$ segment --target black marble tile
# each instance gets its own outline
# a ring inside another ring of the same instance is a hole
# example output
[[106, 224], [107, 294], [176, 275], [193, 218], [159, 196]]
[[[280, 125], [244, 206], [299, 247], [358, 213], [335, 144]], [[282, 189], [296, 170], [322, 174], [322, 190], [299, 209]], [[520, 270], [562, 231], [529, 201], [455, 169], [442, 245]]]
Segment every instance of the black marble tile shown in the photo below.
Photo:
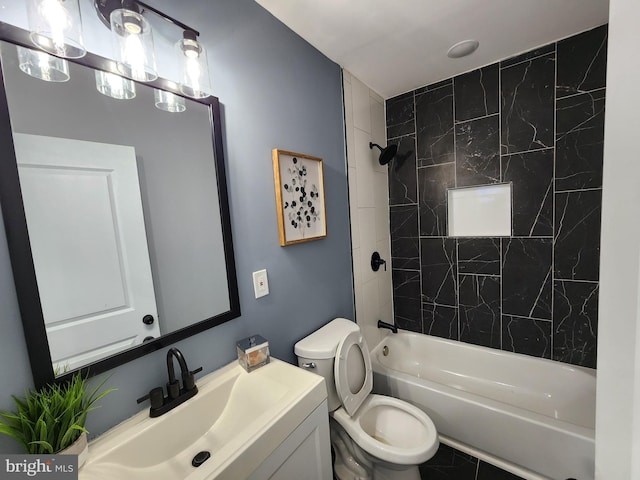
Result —
[[589, 282], [555, 281], [554, 287], [553, 353], [553, 359], [559, 361], [592, 368], [596, 368], [597, 344], [598, 284]]
[[420, 238], [421, 260], [422, 284], [422, 300], [426, 303], [435, 303], [445, 305], [456, 306], [456, 250], [455, 239], [449, 238]]
[[446, 86], [451, 86], [453, 82], [453, 78], [449, 78], [424, 87], [419, 88], [414, 91], [415, 95], [419, 94], [424, 93], [428, 91], [432, 91]]
[[458, 124], [455, 129], [456, 173], [456, 179], [457, 187], [498, 183], [500, 179], [500, 146], [499, 115], [495, 115]]
[[512, 194], [513, 202], [512, 206], [513, 234], [517, 236], [553, 236], [553, 189], [554, 157], [552, 149], [502, 156], [502, 168], [503, 182], [512, 182]]
[[600, 239], [601, 219], [601, 190], [580, 191], [557, 193], [555, 200], [555, 227], [554, 270], [556, 279], [597, 281], [599, 276]]
[[393, 138], [415, 133], [414, 98], [413, 92], [409, 92], [387, 100], [386, 103], [386, 116], [387, 138]]
[[446, 236], [447, 232], [447, 189], [455, 187], [455, 163], [448, 164], [438, 165], [418, 169], [418, 190], [419, 198], [420, 236]]
[[[389, 166], [392, 240], [392, 268], [409, 270], [401, 280], [394, 276], [410, 294], [393, 298], [402, 328], [446, 338], [496, 346], [496, 337], [503, 350], [566, 362], [595, 367], [596, 324], [604, 128], [607, 26], [603, 26], [560, 42], [550, 44], [490, 66], [432, 84], [386, 101], [388, 143], [406, 142], [405, 152], [415, 139], [413, 154], [396, 172]], [[447, 188], [490, 183], [507, 181], [513, 185], [513, 238], [447, 238]], [[477, 478], [504, 478], [490, 466], [481, 461]], [[495, 306], [485, 300], [496, 284], [501, 285], [502, 297]], [[452, 478], [431, 470], [426, 478]], [[489, 319], [497, 311], [498, 334]], [[417, 168], [415, 194], [410, 171]]]
[[551, 43], [537, 48], [528, 52], [509, 58], [500, 62], [501, 69], [520, 63], [530, 60], [534, 58], [549, 54], [554, 52], [556, 47], [555, 43]]
[[551, 339], [552, 321], [540, 320], [502, 315], [502, 350], [525, 354], [536, 357], [551, 359]]
[[605, 90], [599, 90], [595, 92], [582, 94], [558, 100], [556, 106], [556, 175], [555, 185], [556, 191], [592, 188], [598, 188], [602, 186], [604, 136]]
[[394, 269], [410, 269], [419, 270], [420, 266], [419, 253], [418, 224], [418, 205], [404, 206], [390, 207], [391, 250], [392, 258], [392, 265]]
[[403, 329], [412, 331], [422, 333], [422, 318], [420, 296], [420, 272], [416, 271], [395, 270], [395, 268], [392, 273], [394, 311], [394, 320], [397, 327]]
[[577, 93], [586, 92], [605, 87], [606, 82], [607, 45], [608, 27], [604, 25], [591, 30], [558, 42], [557, 47], [557, 94], [558, 98]]
[[455, 340], [459, 340], [458, 329], [458, 309], [455, 307], [424, 303], [422, 304], [423, 326], [423, 333], [439, 337]]
[[499, 68], [498, 64], [493, 64], [458, 76], [454, 78], [455, 114], [455, 120], [458, 122], [499, 113]]
[[478, 460], [474, 457], [452, 448], [440, 442], [439, 449], [431, 459], [419, 466], [419, 468], [422, 480], [475, 480]]
[[481, 461], [479, 462], [476, 480], [524, 480], [524, 478], [511, 473], [501, 469], [491, 464]]
[[459, 273], [494, 275], [500, 275], [500, 239], [496, 238], [460, 238], [458, 241], [458, 269]]
[[418, 202], [417, 191], [416, 158], [415, 147], [415, 137], [411, 135], [396, 139], [390, 140], [389, 144], [393, 143], [398, 145], [398, 151], [392, 162], [388, 166], [389, 205], [414, 204]]
[[554, 146], [554, 116], [555, 98], [554, 93], [555, 71], [555, 56], [551, 54], [537, 58], [501, 70], [501, 100], [502, 104], [501, 117], [501, 131], [502, 153], [507, 154], [532, 150]]
[[419, 167], [451, 162], [454, 162], [454, 132], [453, 109], [453, 87], [451, 85], [416, 95], [416, 115], [417, 155]]
[[552, 239], [514, 238], [502, 240], [503, 269], [502, 276], [503, 314], [545, 319], [551, 319], [552, 291]]
[[500, 281], [500, 277], [469, 275], [460, 275], [459, 300], [460, 341], [495, 348], [501, 348]]

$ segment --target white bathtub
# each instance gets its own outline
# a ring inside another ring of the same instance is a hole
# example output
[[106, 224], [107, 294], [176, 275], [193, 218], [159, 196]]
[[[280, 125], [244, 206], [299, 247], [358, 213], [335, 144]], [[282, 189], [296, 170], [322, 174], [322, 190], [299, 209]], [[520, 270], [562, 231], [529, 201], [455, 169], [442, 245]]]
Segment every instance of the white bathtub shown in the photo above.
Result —
[[[375, 392], [401, 398], [422, 408], [433, 420], [444, 443], [527, 479], [544, 479], [563, 480], [571, 477], [580, 480], [592, 480], [594, 476], [594, 439], [596, 376], [593, 370], [419, 334], [400, 331], [387, 336], [372, 352]], [[389, 354], [382, 354], [386, 345]]]

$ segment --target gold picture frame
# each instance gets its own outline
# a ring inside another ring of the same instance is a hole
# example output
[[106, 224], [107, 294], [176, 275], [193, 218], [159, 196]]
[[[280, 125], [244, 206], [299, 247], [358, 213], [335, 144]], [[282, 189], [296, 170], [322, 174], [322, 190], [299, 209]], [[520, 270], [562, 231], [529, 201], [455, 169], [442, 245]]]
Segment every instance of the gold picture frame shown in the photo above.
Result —
[[285, 246], [321, 239], [327, 236], [326, 215], [322, 158], [279, 149], [273, 149], [272, 154], [274, 173], [275, 189], [280, 245]]

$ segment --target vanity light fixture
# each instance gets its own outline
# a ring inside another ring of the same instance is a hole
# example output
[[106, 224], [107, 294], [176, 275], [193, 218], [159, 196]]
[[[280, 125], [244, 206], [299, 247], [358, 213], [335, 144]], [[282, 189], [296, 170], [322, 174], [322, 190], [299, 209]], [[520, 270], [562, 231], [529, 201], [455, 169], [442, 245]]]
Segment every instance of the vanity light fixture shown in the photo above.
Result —
[[121, 7], [110, 12], [110, 28], [117, 57], [117, 69], [124, 76], [142, 82], [149, 82], [154, 80], [158, 77], [157, 73], [151, 25], [142, 15], [138, 4], [133, 0], [123, 0]]
[[27, 14], [31, 40], [38, 47], [47, 52], [63, 58], [81, 58], [87, 53], [83, 43], [81, 18], [78, 0], [27, 0]]
[[[117, 99], [127, 99], [135, 97], [135, 85], [130, 81], [151, 82], [158, 78], [155, 55], [152, 25], [145, 16], [149, 12], [182, 29], [182, 37], [176, 44], [182, 71], [178, 89], [184, 96], [200, 99], [210, 96], [210, 78], [206, 50], [198, 40], [199, 32], [162, 12], [138, 0], [93, 0], [99, 18], [111, 31], [115, 51], [117, 72], [124, 77], [104, 72], [96, 72], [96, 86], [99, 92]], [[27, 0], [30, 34], [33, 43], [41, 49], [58, 57], [69, 58], [78, 58], [86, 54], [82, 39], [80, 11], [77, 0]], [[69, 79], [69, 69], [62, 59], [50, 58], [34, 51], [25, 51], [20, 68], [31, 76], [49, 81], [65, 81]], [[184, 99], [174, 95], [168, 94], [156, 99], [156, 107], [171, 112], [185, 111]]]
[[35, 78], [49, 82], [65, 82], [69, 80], [69, 66], [67, 61], [44, 52], [27, 48], [16, 46], [18, 58], [19, 67], [21, 71]]
[[209, 84], [209, 73], [207, 57], [205, 49], [201, 43], [197, 41], [197, 36], [195, 32], [191, 30], [185, 30], [182, 39], [175, 44], [182, 61], [182, 81], [180, 84], [180, 91], [187, 96], [194, 98], [204, 98], [209, 96], [210, 85]]
[[134, 98], [136, 95], [135, 85], [133, 81], [115, 74], [98, 70], [95, 70], [96, 89], [103, 95], [116, 99], [126, 99], [126, 100]]
[[197, 39], [199, 32], [162, 12], [138, 0], [94, 0], [97, 11], [103, 22], [111, 29], [116, 49], [118, 70], [125, 76], [138, 81], [149, 82], [157, 78], [151, 23], [143, 16], [150, 12], [183, 30], [182, 38], [175, 44], [182, 67], [182, 76], [179, 87], [184, 95], [197, 99], [209, 97], [210, 79], [206, 52], [202, 44]]
[[186, 111], [186, 106], [185, 99], [180, 96], [164, 90], [154, 89], [154, 93], [155, 105], [158, 109], [172, 113], [180, 113]]

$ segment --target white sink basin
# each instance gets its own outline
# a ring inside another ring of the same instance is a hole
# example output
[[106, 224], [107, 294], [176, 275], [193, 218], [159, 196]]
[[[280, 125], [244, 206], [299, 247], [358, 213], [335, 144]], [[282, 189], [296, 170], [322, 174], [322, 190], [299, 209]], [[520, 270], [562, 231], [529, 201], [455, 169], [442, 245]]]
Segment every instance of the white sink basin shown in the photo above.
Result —
[[[203, 479], [222, 478], [237, 479], [246, 477], [327, 397], [323, 378], [272, 358], [271, 363], [250, 373], [234, 362], [204, 377], [197, 382], [199, 394], [159, 418], [150, 418], [146, 410], [110, 430], [89, 445], [89, 459], [80, 471], [80, 480], [103, 479], [116, 480]], [[192, 466], [192, 458], [201, 451], [209, 451], [212, 456], [198, 468]]]

